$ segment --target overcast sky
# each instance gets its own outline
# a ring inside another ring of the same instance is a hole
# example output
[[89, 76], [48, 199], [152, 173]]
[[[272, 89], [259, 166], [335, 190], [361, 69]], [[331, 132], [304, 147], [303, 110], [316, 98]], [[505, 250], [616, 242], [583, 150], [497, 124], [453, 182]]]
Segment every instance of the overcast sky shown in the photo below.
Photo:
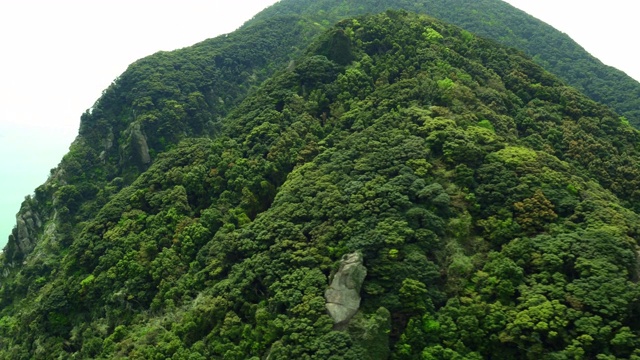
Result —
[[[15, 223], [15, 215], [23, 198], [45, 181], [50, 169], [56, 166], [77, 134], [80, 115], [98, 99], [104, 89], [135, 60], [160, 50], [170, 50], [187, 46], [205, 39], [233, 31], [262, 9], [276, 2], [276, 0], [236, 0], [232, 1], [210, 0], [137, 0], [0, 0], [0, 148], [0, 246], [4, 246], [7, 237]], [[602, 6], [603, 2], [564, 0], [509, 0], [509, 2], [568, 34], [588, 51], [606, 63], [617, 67], [636, 79], [640, 79], [640, 68], [635, 40], [637, 29], [632, 18], [636, 13], [633, 0], [609, 0]]]
[[505, 0], [510, 4], [547, 23], [557, 29], [567, 34], [589, 52], [606, 64], [622, 70], [635, 79], [640, 81], [640, 51], [636, 37], [639, 33], [638, 18], [639, 2], [635, 0], [612, 0], [602, 1], [580, 0]]

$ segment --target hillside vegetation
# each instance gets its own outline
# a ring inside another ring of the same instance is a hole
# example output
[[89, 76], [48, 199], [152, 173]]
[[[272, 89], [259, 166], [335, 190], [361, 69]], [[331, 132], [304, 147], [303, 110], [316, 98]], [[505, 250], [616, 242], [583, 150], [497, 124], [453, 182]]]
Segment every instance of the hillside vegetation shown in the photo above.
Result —
[[458, 26], [474, 33], [497, 41], [504, 45], [515, 47], [525, 52], [537, 63], [594, 100], [610, 106], [630, 121], [633, 126], [640, 129], [640, 83], [615, 68], [605, 65], [587, 52], [569, 37], [541, 21], [515, 8], [502, 0], [423, 0], [419, 1], [407, 0], [282, 0], [254, 17], [255, 21], [285, 14], [295, 14], [304, 16], [322, 24], [329, 25], [345, 17], [371, 13], [377, 13], [390, 9], [400, 9], [429, 15]]
[[[638, 251], [640, 198], [640, 133], [623, 117], [568, 86], [519, 52], [430, 17], [397, 10], [346, 19], [331, 27], [292, 14], [257, 20], [237, 32], [172, 53], [160, 53], [133, 64], [83, 117], [79, 137], [52, 176], [23, 205], [16, 228], [2, 257], [3, 277], [0, 286], [0, 359], [499, 359], [639, 358], [640, 304]], [[361, 253], [366, 269], [359, 311], [348, 323], [336, 325], [326, 310], [325, 292], [344, 255]]]

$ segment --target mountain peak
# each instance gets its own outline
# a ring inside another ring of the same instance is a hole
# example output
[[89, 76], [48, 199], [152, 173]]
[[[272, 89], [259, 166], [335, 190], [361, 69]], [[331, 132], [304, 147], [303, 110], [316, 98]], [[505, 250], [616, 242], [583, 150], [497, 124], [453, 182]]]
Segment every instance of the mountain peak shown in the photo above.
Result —
[[[257, 20], [238, 32], [172, 53], [160, 53], [132, 65], [83, 118], [82, 132], [53, 179], [39, 188], [22, 213], [22, 221], [36, 223], [34, 246], [20, 247], [14, 238], [5, 252], [0, 297], [0, 355], [9, 358], [107, 358], [344, 359], [637, 357], [638, 259], [638, 173], [640, 133], [610, 108], [585, 97], [518, 51], [428, 16], [393, 9], [377, 15], [357, 16], [328, 27], [303, 14]], [[350, 317], [331, 318], [325, 295], [329, 288], [349, 288]], [[349, 255], [362, 260], [358, 267], [343, 266]]]

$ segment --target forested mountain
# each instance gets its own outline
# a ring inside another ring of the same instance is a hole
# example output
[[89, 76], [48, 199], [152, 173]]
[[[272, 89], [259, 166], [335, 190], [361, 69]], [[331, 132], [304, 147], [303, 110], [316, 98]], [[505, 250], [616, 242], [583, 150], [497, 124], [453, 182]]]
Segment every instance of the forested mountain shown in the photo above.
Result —
[[[83, 116], [79, 136], [57, 169], [22, 207], [17, 225], [2, 256], [0, 291], [0, 358], [13, 359], [497, 359], [640, 358], [639, 285], [640, 135], [621, 115], [568, 86], [518, 51], [427, 16], [397, 10], [324, 24], [304, 14], [260, 15], [238, 31], [176, 52], [159, 53], [133, 64]], [[334, 293], [348, 289], [350, 300], [339, 304]], [[337, 304], [350, 310], [336, 315]]]
[[255, 21], [283, 14], [294, 14], [303, 15], [325, 25], [329, 25], [343, 18], [368, 13], [377, 13], [390, 9], [403, 9], [432, 16], [461, 27], [476, 34], [493, 39], [505, 45], [515, 47], [524, 51], [537, 63], [587, 95], [593, 100], [609, 105], [630, 121], [633, 126], [640, 128], [640, 83], [615, 68], [605, 65], [564, 34], [541, 21], [500, 0], [425, 0], [421, 1], [405, 0], [359, 0], [355, 1], [335, 0], [282, 0], [254, 17]]

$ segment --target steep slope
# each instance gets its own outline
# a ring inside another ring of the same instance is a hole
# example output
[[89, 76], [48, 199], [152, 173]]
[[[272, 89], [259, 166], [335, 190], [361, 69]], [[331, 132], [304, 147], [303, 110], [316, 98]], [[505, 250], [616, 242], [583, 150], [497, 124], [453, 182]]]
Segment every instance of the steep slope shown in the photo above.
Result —
[[208, 40], [188, 48], [171, 52], [161, 52], [140, 60], [132, 65], [106, 90], [101, 98], [81, 118], [79, 134], [60, 164], [51, 174], [50, 179], [35, 191], [35, 197], [26, 200], [18, 216], [17, 226], [10, 236], [4, 258], [13, 263], [19, 263], [39, 244], [52, 241], [63, 246], [69, 245], [74, 234], [80, 230], [75, 226], [92, 217], [116, 192], [136, 179], [159, 154], [176, 145], [180, 140], [191, 137], [214, 136], [220, 126], [220, 120], [244, 98], [251, 88], [257, 86], [276, 70], [281, 68], [296, 54], [295, 47], [301, 43], [307, 43], [320, 31], [318, 27], [296, 16], [290, 15], [265, 20], [231, 34]]
[[285, 14], [296, 14], [311, 18], [320, 23], [327, 25], [346, 17], [369, 13], [376, 13], [391, 9], [403, 9], [432, 16], [461, 27], [472, 32], [495, 40], [505, 45], [521, 49], [547, 70], [553, 73], [594, 100], [608, 105], [627, 118], [635, 128], [640, 128], [640, 84], [636, 81], [617, 69], [604, 65], [567, 36], [548, 25], [500, 0], [425, 0], [419, 1], [397, 0], [360, 0], [356, 1], [336, 0], [282, 0], [254, 17], [256, 21], [274, 16]]
[[219, 126], [218, 121], [243, 98], [249, 90], [275, 71], [282, 68], [335, 20], [350, 15], [399, 7], [432, 14], [507, 44], [526, 50], [537, 61], [595, 99], [614, 107], [633, 125], [637, 125], [636, 111], [640, 94], [638, 83], [611, 69], [607, 70], [564, 35], [498, 0], [475, 1], [471, 5], [464, 2], [432, 0], [421, 3], [368, 1], [351, 2], [337, 1], [322, 1], [310, 3], [300, 0], [286, 0], [259, 14], [236, 33], [206, 41], [194, 47], [168, 53], [159, 53], [133, 64], [82, 118], [79, 136], [47, 184], [37, 189], [35, 198], [28, 199], [23, 205], [7, 246], [7, 259], [18, 264], [45, 236], [67, 245], [78, 223], [95, 216], [96, 211], [119, 189], [129, 184], [162, 152], [186, 137], [212, 136]]
[[[60, 192], [54, 204], [35, 203], [43, 208], [66, 209], [75, 217], [67, 242], [45, 237], [30, 254], [5, 263], [0, 295], [0, 357], [9, 359], [70, 358], [193, 359], [267, 359], [564, 358], [632, 358], [638, 354], [638, 196], [639, 133], [609, 109], [584, 97], [515, 51], [428, 17], [390, 11], [383, 14], [346, 20], [326, 32], [286, 69], [275, 74], [238, 105], [219, 113], [201, 112], [205, 117], [222, 116], [209, 137], [185, 139], [165, 149], [147, 168], [129, 168], [125, 159], [122, 173], [141, 171], [128, 187], [124, 177], [97, 190], [113, 194], [91, 202]], [[325, 309], [324, 292], [343, 255], [360, 251], [367, 269], [359, 312], [349, 323], [335, 326]], [[113, 98], [126, 99], [154, 78], [144, 76], [108, 90]], [[58, 177], [82, 177], [81, 171], [54, 176], [44, 190], [65, 189]], [[178, 87], [190, 89], [193, 79], [175, 80]], [[184, 124], [164, 116], [166, 126]]]

